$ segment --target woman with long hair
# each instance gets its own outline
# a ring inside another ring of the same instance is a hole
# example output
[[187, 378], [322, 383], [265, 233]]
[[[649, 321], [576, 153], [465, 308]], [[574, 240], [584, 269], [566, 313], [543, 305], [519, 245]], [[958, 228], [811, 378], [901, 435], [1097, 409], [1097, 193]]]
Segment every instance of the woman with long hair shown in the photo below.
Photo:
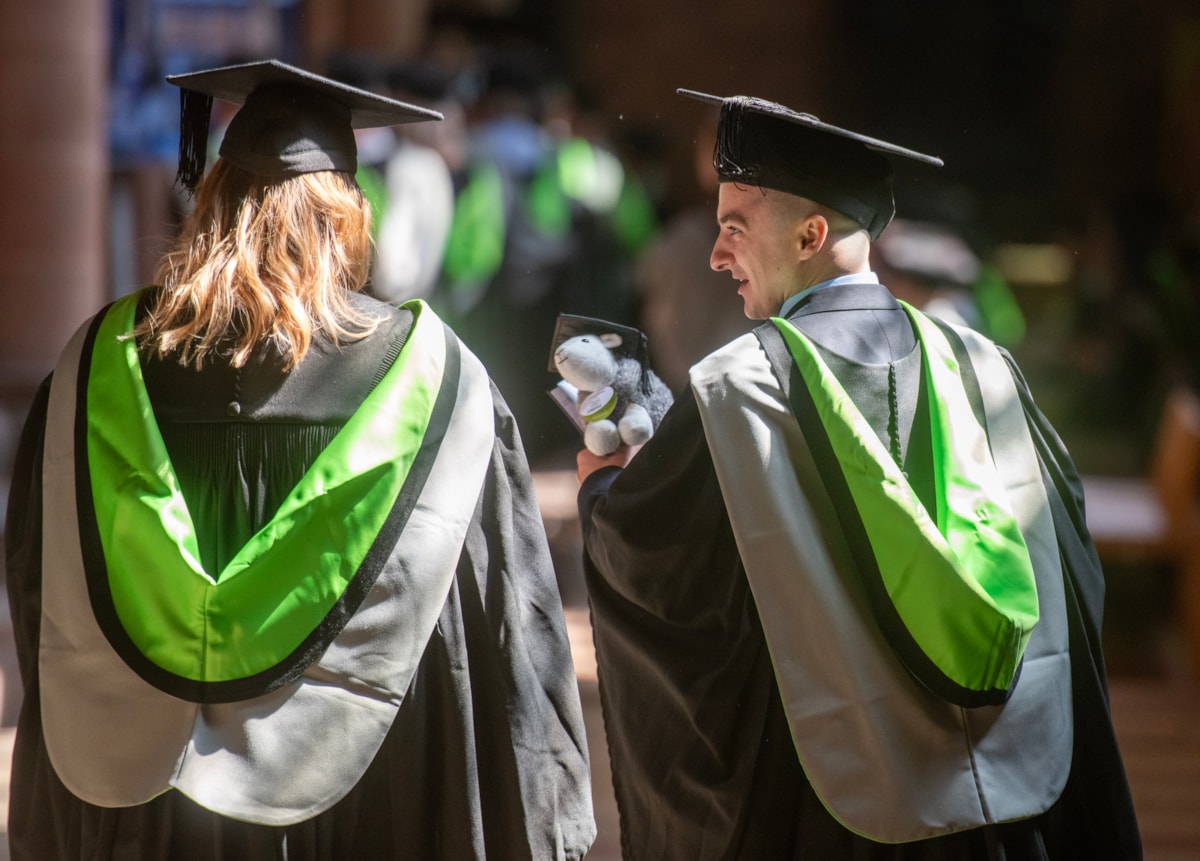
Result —
[[[362, 294], [371, 266], [370, 209], [355, 181], [354, 128], [438, 118], [436, 114], [270, 61], [172, 77], [183, 90], [181, 180], [195, 191], [195, 206], [156, 272], [156, 285], [112, 303], [78, 331], [36, 399], [23, 434], [9, 507], [6, 571], [24, 691], [15, 752], [8, 838], [13, 859], [359, 859], [582, 858], [594, 836], [585, 735], [559, 595], [516, 426], [483, 367], [430, 309], [418, 302], [395, 308]], [[204, 178], [202, 154], [212, 96], [243, 105], [224, 136], [220, 159]]]

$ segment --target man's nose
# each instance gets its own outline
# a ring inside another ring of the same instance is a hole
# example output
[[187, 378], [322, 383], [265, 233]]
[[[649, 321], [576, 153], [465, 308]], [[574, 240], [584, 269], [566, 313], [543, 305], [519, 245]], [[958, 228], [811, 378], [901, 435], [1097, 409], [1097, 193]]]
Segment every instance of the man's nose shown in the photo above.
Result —
[[715, 271], [721, 271], [729, 269], [731, 265], [731, 255], [724, 249], [722, 238], [719, 237], [715, 242], [710, 257], [710, 267]]

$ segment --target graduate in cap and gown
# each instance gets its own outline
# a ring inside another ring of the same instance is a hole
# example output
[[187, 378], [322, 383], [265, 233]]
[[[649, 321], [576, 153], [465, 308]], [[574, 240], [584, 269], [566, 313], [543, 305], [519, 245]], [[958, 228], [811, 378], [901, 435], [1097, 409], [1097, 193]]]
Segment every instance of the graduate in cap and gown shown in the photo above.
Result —
[[731, 275], [748, 317], [765, 322], [693, 365], [686, 386], [649, 443], [604, 457], [579, 453], [580, 509], [601, 696], [626, 859], [1125, 859], [1141, 857], [1138, 831], [1108, 708], [1100, 632], [1104, 582], [1084, 519], [1077, 471], [1007, 352], [970, 329], [945, 325], [896, 300], [869, 267], [870, 246], [893, 217], [893, 162], [930, 170], [940, 159], [835, 126], [766, 100], [680, 92], [721, 107], [714, 163], [721, 181], [710, 266]]
[[[181, 181], [195, 192], [195, 209], [156, 272], [157, 285], [110, 304], [80, 328], [37, 395], [22, 436], [8, 510], [5, 566], [24, 695], [15, 745], [8, 834], [13, 859], [579, 859], [595, 837], [584, 726], [560, 598], [517, 427], [482, 365], [422, 302], [389, 306], [360, 293], [370, 266], [369, 207], [355, 182], [355, 128], [438, 120], [437, 112], [356, 89], [274, 60], [173, 76], [182, 93]], [[211, 99], [240, 104], [211, 172], [202, 174]]]

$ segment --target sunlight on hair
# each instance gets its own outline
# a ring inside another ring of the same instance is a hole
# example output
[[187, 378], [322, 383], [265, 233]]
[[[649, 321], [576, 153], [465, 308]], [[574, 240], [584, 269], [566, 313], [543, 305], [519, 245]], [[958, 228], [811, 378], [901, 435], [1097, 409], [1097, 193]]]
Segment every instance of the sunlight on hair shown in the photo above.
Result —
[[164, 356], [174, 354], [181, 363], [199, 366], [217, 355], [239, 368], [258, 345], [272, 340], [290, 369], [300, 362], [318, 333], [334, 339], [354, 339], [373, 332], [373, 323], [355, 314], [346, 301], [347, 293], [363, 289], [371, 262], [370, 210], [360, 189], [350, 175], [331, 171], [308, 173], [277, 180], [263, 180], [220, 160], [197, 190], [196, 204], [172, 250], [166, 254], [155, 272], [156, 285], [147, 314], [134, 333], [141, 346]]

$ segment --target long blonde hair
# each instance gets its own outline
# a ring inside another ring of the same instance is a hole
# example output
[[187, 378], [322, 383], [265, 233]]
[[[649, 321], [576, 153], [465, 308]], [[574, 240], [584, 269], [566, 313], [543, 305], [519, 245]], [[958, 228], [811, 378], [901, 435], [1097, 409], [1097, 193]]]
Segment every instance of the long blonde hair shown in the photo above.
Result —
[[196, 203], [173, 247], [159, 262], [154, 277], [159, 286], [134, 334], [140, 346], [164, 357], [172, 353], [182, 363], [201, 367], [207, 359], [219, 356], [237, 368], [243, 365], [256, 345], [272, 340], [290, 369], [301, 361], [318, 332], [336, 339], [362, 337], [375, 328], [348, 304], [348, 292], [361, 290], [367, 279], [371, 263], [370, 207], [350, 174], [323, 170], [269, 181], [219, 160], [197, 190]]

